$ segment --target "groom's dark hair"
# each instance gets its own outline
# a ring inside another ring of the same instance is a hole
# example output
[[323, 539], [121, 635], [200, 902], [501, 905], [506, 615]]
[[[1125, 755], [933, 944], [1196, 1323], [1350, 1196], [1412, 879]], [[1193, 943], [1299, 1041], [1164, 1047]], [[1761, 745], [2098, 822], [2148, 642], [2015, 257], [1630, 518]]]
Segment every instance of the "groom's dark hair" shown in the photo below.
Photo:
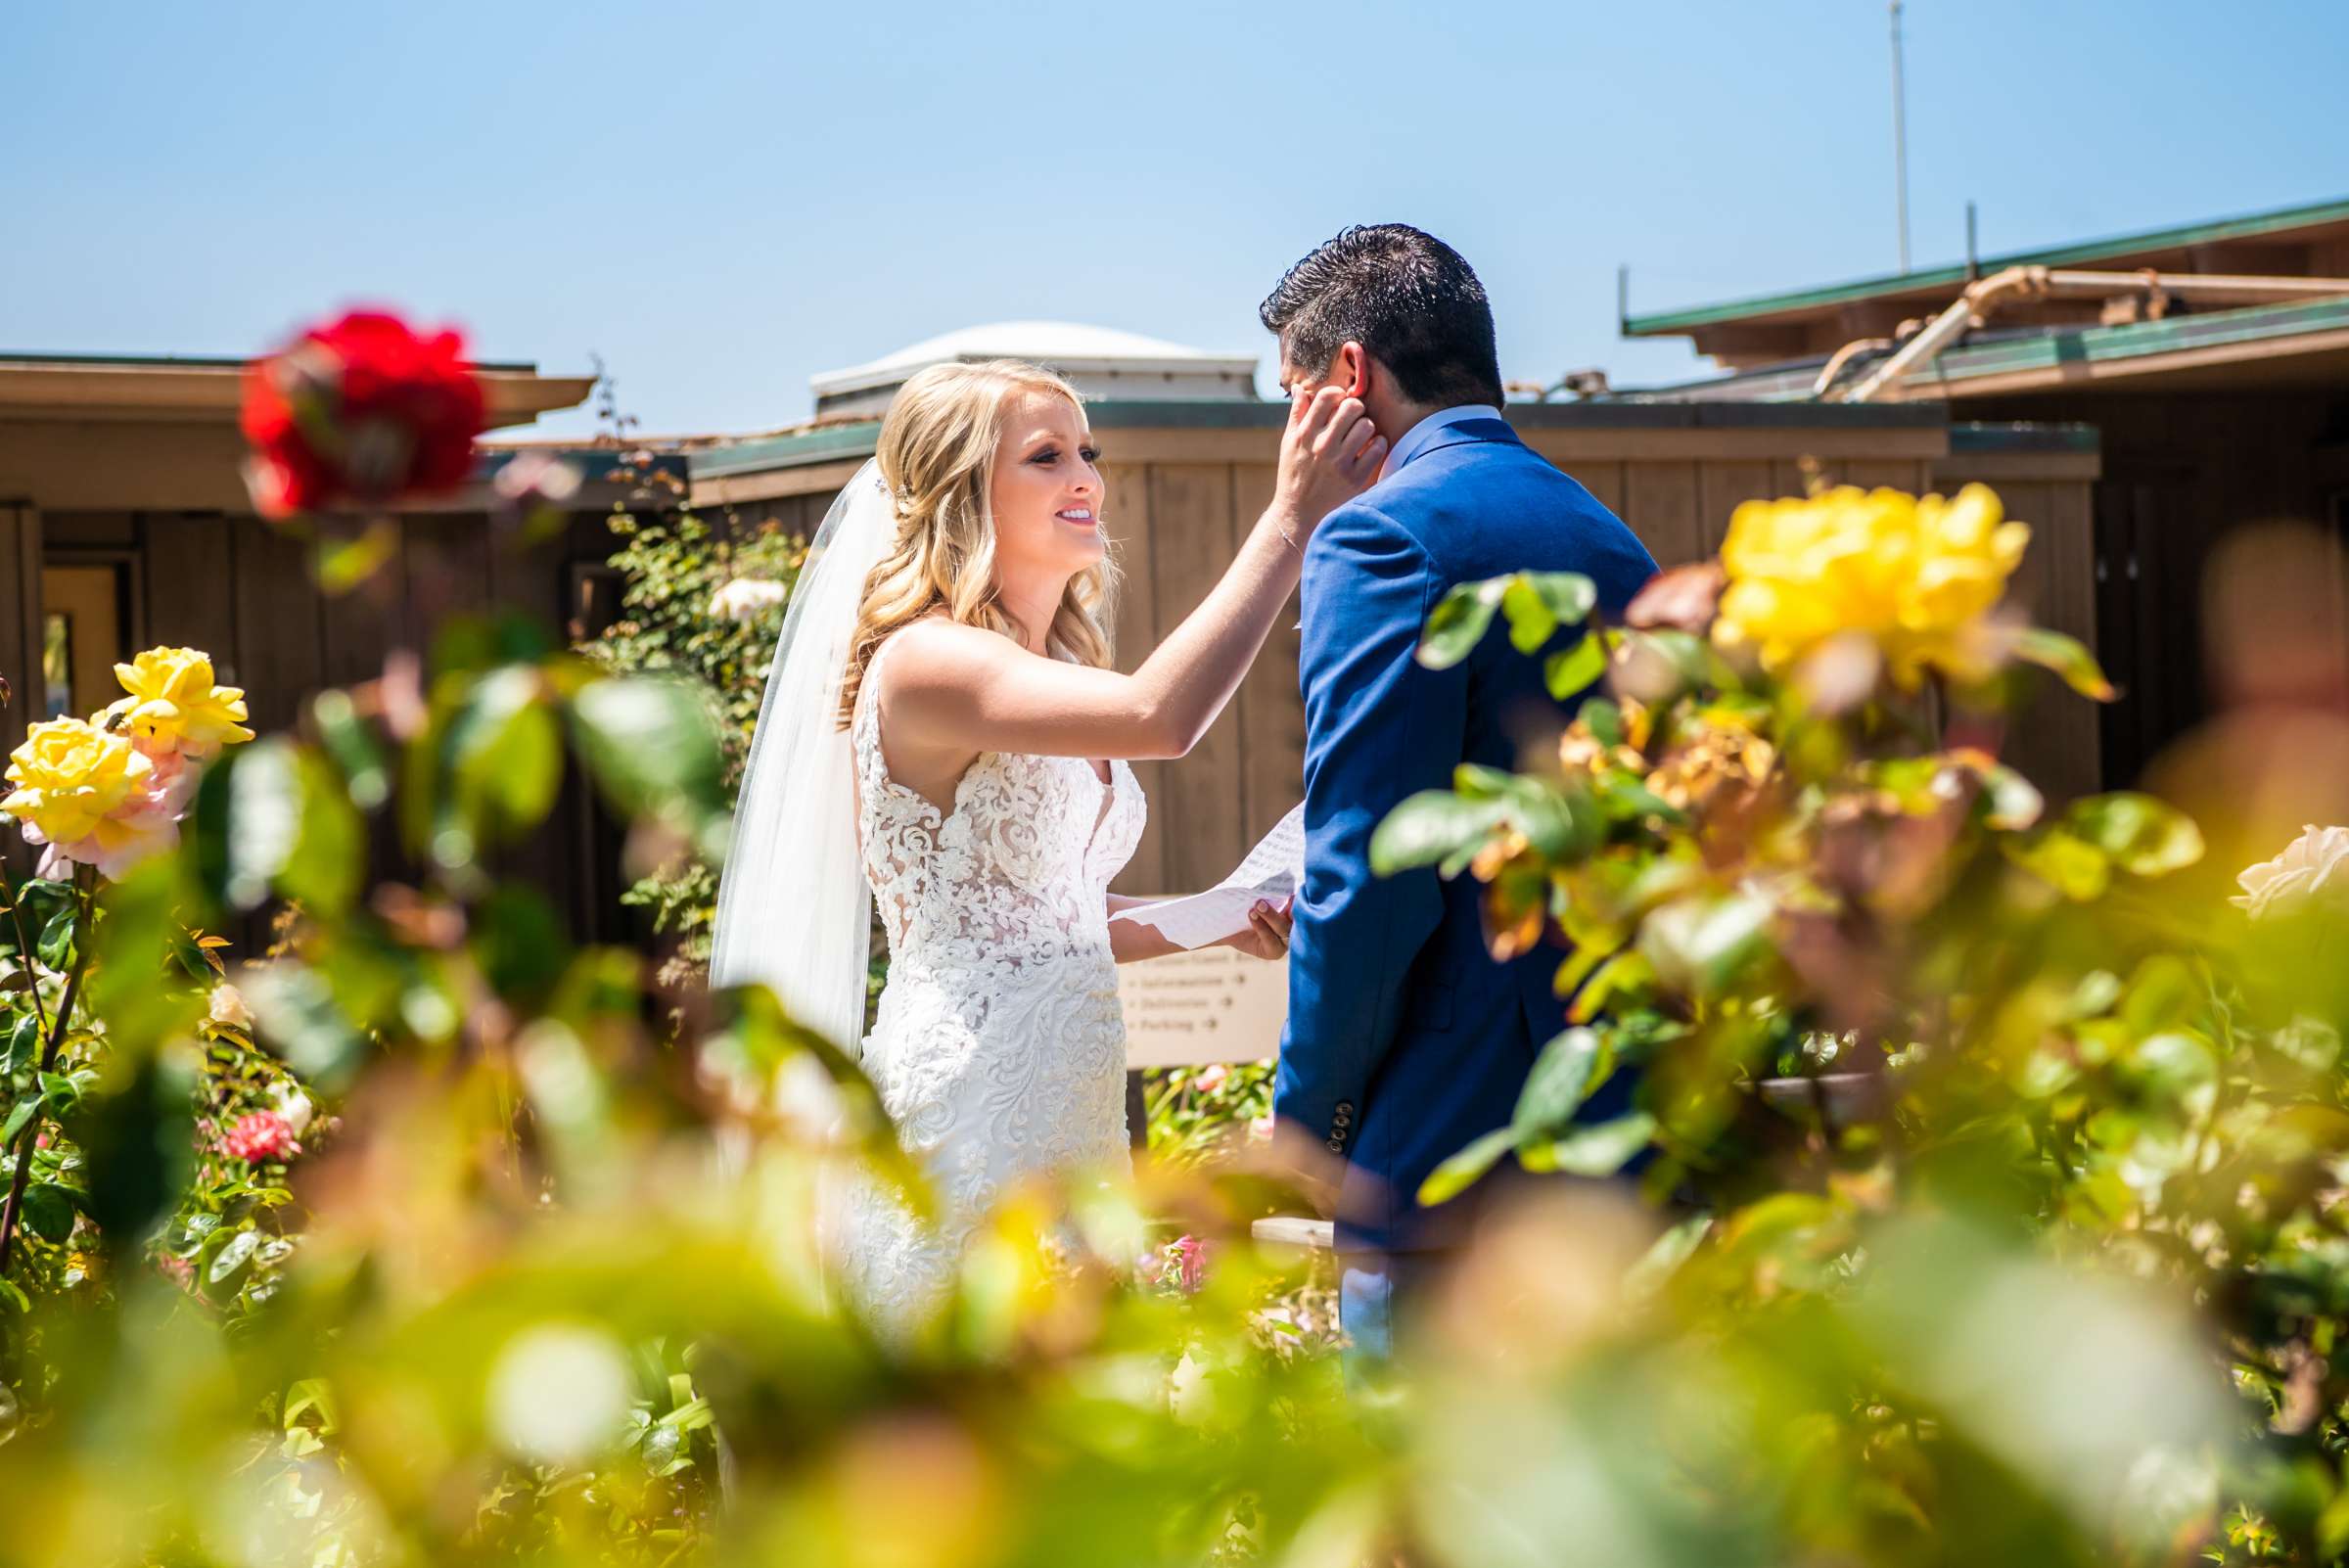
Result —
[[1464, 258], [1442, 241], [1408, 224], [1350, 226], [1295, 263], [1259, 308], [1264, 325], [1280, 338], [1289, 364], [1319, 370], [1349, 341], [1358, 343], [1391, 371], [1402, 392], [1414, 403], [1443, 406], [1481, 402], [1498, 405], [1503, 399], [1491, 308], [1485, 290]]

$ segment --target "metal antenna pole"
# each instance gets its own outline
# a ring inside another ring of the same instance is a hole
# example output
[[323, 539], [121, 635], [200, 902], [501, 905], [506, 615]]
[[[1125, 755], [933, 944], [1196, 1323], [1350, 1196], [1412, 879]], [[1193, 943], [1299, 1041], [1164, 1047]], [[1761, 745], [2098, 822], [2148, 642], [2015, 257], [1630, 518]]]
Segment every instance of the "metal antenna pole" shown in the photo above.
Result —
[[1904, 274], [1911, 270], [1911, 258], [1905, 115], [1904, 61], [1902, 27], [1903, 0], [1890, 0], [1890, 32], [1892, 67], [1892, 90], [1896, 174], [1896, 201], [1900, 268]]

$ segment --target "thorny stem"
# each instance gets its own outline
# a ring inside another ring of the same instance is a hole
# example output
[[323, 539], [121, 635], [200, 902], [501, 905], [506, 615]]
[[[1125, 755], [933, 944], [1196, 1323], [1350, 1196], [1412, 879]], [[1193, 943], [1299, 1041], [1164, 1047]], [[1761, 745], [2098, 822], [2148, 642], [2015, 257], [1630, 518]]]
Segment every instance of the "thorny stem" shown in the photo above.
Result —
[[19, 952], [23, 955], [29, 984], [28, 988], [34, 1003], [39, 1035], [45, 1038], [49, 1031], [45, 1005], [39, 991], [37, 955], [24, 928], [17, 890], [11, 889], [8, 898], [8, 909], [17, 938]]
[[[74, 956], [57, 1017], [46, 1038], [37, 1075], [44, 1077], [52, 1072], [72, 1013], [87, 959], [93, 878], [92, 867], [78, 866], [75, 877], [77, 899], [73, 937]], [[23, 1140], [5, 1205], [0, 1208], [0, 1273], [4, 1273], [10, 1258], [43, 1116], [37, 1115], [20, 1133]]]

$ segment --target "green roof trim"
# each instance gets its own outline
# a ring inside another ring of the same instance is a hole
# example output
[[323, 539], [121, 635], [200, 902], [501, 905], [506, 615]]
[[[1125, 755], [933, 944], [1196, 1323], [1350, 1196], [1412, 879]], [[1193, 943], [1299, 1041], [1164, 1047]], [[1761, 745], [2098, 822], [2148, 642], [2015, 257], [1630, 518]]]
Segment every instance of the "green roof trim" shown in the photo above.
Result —
[[2299, 337], [2317, 332], [2349, 328], [2349, 297], [2178, 317], [2158, 321], [2078, 329], [1964, 346], [1945, 352], [1938, 364], [1911, 375], [1910, 385], [1926, 385], [1938, 380], [1964, 380], [2076, 363], [2111, 362], [2158, 354]]
[[[1951, 386], [1979, 378], [2077, 363], [2110, 363], [2158, 354], [2273, 341], [2288, 353], [2290, 339], [2349, 328], [2349, 297], [2172, 317], [2159, 321], [2068, 329], [1955, 346], [1906, 379], [1908, 387]], [[1821, 360], [1814, 359], [1666, 386], [1623, 390], [1620, 394], [1628, 406], [1772, 407], [1794, 412], [1854, 405], [1813, 403], [1810, 395]], [[1910, 401], [1857, 406], [1916, 407], [1924, 403]]]
[[879, 419], [764, 438], [758, 438], [691, 451], [687, 454], [695, 478], [717, 478], [872, 455], [881, 427]]
[[1990, 422], [1968, 421], [1950, 425], [1950, 449], [1953, 455], [1976, 455], [1990, 453], [2096, 453], [2101, 447], [2100, 433], [2096, 426], [2075, 422]]
[[[2014, 265], [2066, 266], [2131, 253], [2174, 249], [2225, 240], [2256, 237], [2281, 230], [2349, 219], [2349, 198], [2046, 249], [1981, 258], [1977, 266], [1984, 275]], [[1969, 277], [1963, 263], [1885, 276], [1673, 311], [1625, 316], [1620, 326], [1624, 337], [1677, 334], [1705, 326], [1805, 310], [1918, 289], [1962, 287]]]

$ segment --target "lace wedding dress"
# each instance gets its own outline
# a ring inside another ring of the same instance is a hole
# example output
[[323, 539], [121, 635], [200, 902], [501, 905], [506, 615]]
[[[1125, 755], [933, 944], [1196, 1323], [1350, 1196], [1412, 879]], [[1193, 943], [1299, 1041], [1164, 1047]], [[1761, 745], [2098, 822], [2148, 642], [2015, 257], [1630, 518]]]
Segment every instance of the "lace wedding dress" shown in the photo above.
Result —
[[1115, 760], [1105, 784], [1085, 759], [990, 753], [980, 756], [958, 783], [951, 813], [891, 778], [882, 757], [873, 693], [894, 637], [875, 650], [860, 690], [851, 731], [863, 867], [890, 942], [890, 973], [861, 1057], [905, 1146], [927, 1173], [939, 1203], [938, 1224], [927, 1226], [877, 1184], [861, 1182], [851, 1196], [838, 1257], [849, 1295], [880, 1331], [899, 1338], [917, 1329], [942, 1302], [972, 1231], [1001, 1191], [1029, 1175], [1128, 1166], [1126, 1045], [1107, 922], [1107, 884], [1132, 853], [1145, 822], [1145, 800], [1128, 764]]

